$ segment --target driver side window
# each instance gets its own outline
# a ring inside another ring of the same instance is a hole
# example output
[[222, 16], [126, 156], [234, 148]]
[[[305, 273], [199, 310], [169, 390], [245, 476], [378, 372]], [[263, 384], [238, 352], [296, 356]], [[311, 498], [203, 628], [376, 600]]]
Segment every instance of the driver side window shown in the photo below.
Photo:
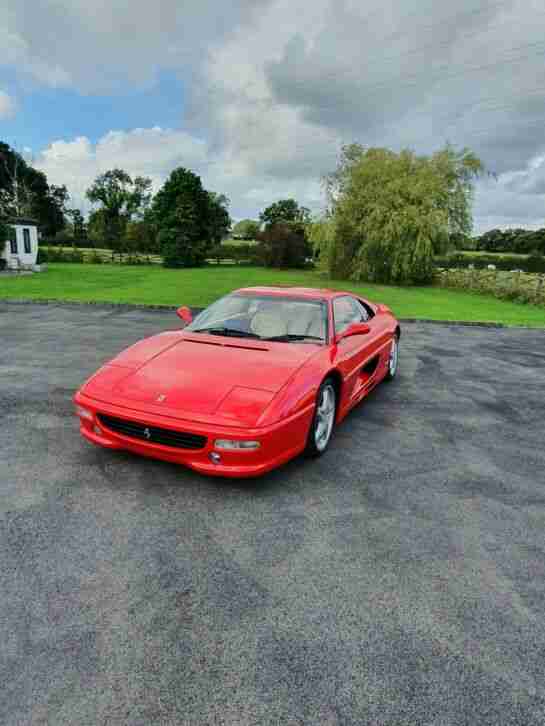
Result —
[[364, 322], [368, 319], [363, 316], [363, 308], [359, 306], [356, 300], [347, 296], [335, 298], [333, 302], [333, 310], [335, 326], [335, 334], [338, 335], [348, 328], [350, 324]]

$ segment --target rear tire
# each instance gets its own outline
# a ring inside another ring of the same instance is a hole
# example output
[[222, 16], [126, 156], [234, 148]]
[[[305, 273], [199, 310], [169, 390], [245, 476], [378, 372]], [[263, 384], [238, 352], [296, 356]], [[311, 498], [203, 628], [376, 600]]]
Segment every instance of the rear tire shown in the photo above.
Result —
[[308, 436], [306, 450], [307, 455], [314, 457], [318, 457], [325, 453], [329, 445], [332, 435], [335, 422], [337, 406], [337, 395], [334, 383], [331, 378], [327, 378], [322, 383], [317, 393], [315, 410]]
[[385, 380], [390, 381], [394, 379], [397, 373], [399, 366], [399, 337], [396, 333], [392, 340], [392, 344], [389, 355], [387, 374], [386, 373]]

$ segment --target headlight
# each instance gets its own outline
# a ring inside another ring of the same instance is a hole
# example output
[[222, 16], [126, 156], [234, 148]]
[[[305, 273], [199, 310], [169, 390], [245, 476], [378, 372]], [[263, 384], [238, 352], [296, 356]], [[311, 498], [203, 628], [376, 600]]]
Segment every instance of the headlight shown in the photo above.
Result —
[[94, 420], [94, 416], [92, 412], [78, 405], [77, 407], [76, 405], [76, 414], [81, 418], [83, 418], [92, 421]]
[[256, 450], [260, 448], [260, 443], [257, 441], [251, 441], [233, 440], [219, 439], [214, 442], [214, 447], [218, 449], [229, 450]]

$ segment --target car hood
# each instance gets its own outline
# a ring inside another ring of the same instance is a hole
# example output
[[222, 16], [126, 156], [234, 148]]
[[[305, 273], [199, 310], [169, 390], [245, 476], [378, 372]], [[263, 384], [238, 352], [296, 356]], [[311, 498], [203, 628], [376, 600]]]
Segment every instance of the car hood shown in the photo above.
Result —
[[159, 335], [136, 344], [122, 353], [100, 369], [85, 385], [82, 390], [85, 395], [115, 405], [175, 418], [240, 426], [254, 426], [275, 395], [318, 349], [315, 345], [299, 345], [265, 342], [198, 334], [176, 332]]

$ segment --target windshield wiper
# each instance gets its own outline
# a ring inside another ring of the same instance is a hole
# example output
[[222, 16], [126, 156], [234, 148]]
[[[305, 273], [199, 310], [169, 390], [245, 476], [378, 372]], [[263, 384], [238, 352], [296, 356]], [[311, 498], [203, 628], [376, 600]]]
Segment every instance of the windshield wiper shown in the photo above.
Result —
[[299, 342], [307, 340], [314, 341], [318, 341], [323, 342], [323, 338], [321, 337], [309, 335], [284, 334], [284, 335], [273, 336], [271, 337], [262, 338], [262, 340], [272, 342]]
[[256, 339], [261, 339], [259, 335], [247, 331], [239, 330], [234, 328], [220, 327], [214, 327], [202, 328], [187, 332], [201, 333], [205, 333], [213, 335], [226, 336]]

